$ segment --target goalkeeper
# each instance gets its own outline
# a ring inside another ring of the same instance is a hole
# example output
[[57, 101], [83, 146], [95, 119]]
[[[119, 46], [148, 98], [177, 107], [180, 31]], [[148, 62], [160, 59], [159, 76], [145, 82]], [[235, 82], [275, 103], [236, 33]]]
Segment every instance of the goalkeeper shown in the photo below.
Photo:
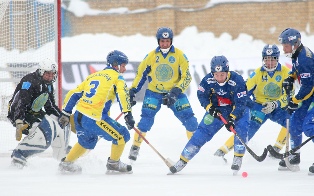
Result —
[[58, 126], [58, 119], [60, 116], [61, 112], [55, 103], [54, 96], [54, 89], [53, 84], [57, 77], [57, 63], [49, 59], [46, 59], [39, 63], [39, 67], [35, 72], [28, 74], [22, 78], [16, 88], [12, 98], [9, 102], [8, 118], [16, 129], [16, 140], [19, 141], [22, 139], [22, 134], [25, 134], [26, 136], [13, 151], [11, 156], [13, 165], [19, 168], [22, 168], [27, 165], [27, 159], [34, 155], [45, 151], [50, 146], [52, 146], [53, 152], [53, 157], [60, 161], [65, 156], [67, 151], [69, 138], [70, 134], [68, 129], [64, 129], [63, 125]]
[[[286, 126], [286, 118], [288, 114], [287, 111], [283, 109], [287, 104], [287, 96], [282, 84], [285, 78], [287, 78], [290, 70], [285, 66], [283, 66], [278, 62], [280, 54], [279, 48], [275, 45], [265, 45], [262, 51], [262, 59], [263, 65], [254, 71], [246, 82], [249, 95], [253, 97], [253, 101], [249, 102], [249, 106], [251, 109], [251, 119], [248, 131], [248, 139], [250, 140], [259, 129], [268, 119], [281, 125], [282, 127], [275, 144], [274, 149], [278, 152], [282, 149], [285, 144], [287, 131]], [[233, 147], [233, 142], [234, 134], [215, 152], [214, 156], [224, 157]]]

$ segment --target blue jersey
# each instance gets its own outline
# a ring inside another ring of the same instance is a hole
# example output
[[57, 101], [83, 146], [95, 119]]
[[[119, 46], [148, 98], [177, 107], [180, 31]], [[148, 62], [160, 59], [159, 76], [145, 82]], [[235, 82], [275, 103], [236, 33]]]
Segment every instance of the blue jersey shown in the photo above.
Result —
[[236, 118], [240, 118], [243, 114], [245, 110], [248, 97], [247, 96], [247, 92], [246, 85], [242, 76], [237, 73], [233, 71], [229, 71], [226, 82], [222, 85], [217, 83], [212, 73], [207, 74], [202, 80], [199, 86], [197, 93], [198, 98], [202, 106], [207, 110], [210, 106], [214, 106], [221, 111], [227, 109], [232, 109], [231, 115]]
[[298, 53], [296, 58], [292, 58], [292, 66], [293, 64], [292, 70], [290, 75], [299, 81], [299, 82], [301, 86], [299, 92], [292, 98], [294, 103], [298, 103], [302, 101], [307, 99], [313, 95], [314, 87], [314, 55], [312, 51], [309, 48], [302, 45], [301, 47], [301, 51]]

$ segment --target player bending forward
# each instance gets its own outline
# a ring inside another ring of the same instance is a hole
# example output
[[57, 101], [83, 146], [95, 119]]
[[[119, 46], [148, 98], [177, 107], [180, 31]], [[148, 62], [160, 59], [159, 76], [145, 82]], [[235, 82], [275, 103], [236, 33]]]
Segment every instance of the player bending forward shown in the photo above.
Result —
[[[212, 139], [215, 134], [224, 126], [223, 122], [220, 119], [220, 115], [227, 119], [227, 123], [225, 126], [230, 132], [232, 127], [236, 129], [238, 135], [245, 140], [247, 137], [247, 130], [249, 118], [249, 111], [246, 106], [247, 102], [247, 92], [245, 83], [241, 75], [233, 71], [229, 71], [229, 62], [225, 56], [214, 56], [211, 61], [211, 73], [207, 74], [202, 80], [199, 86], [197, 93], [198, 98], [202, 106], [205, 108], [206, 112], [202, 120], [197, 129], [182, 151], [179, 161], [169, 169], [173, 173], [181, 171], [187, 164], [199, 151], [204, 144]], [[245, 146], [241, 143], [237, 137], [235, 137], [234, 142], [235, 146], [233, 162], [231, 168], [236, 173], [241, 168], [243, 156], [245, 152]]]
[[65, 124], [58, 124], [58, 117], [60, 117], [61, 112], [55, 103], [53, 83], [57, 77], [57, 63], [51, 60], [47, 59], [39, 63], [39, 68], [34, 72], [23, 77], [16, 88], [12, 98], [9, 102], [9, 107], [8, 118], [16, 129], [16, 140], [20, 141], [23, 134], [27, 135], [18, 145], [13, 151], [11, 156], [13, 165], [17, 167], [22, 168], [27, 165], [27, 159], [36, 154], [43, 152], [51, 145], [53, 150], [53, 157], [60, 161], [65, 156], [67, 151], [70, 132], [68, 130], [70, 129], [63, 129]]
[[75, 161], [87, 151], [87, 149], [94, 149], [98, 140], [98, 136], [108, 141], [112, 141], [111, 153], [106, 165], [108, 172], [132, 173], [132, 166], [124, 163], [120, 161], [125, 145], [130, 139], [129, 131], [123, 126], [113, 119], [109, 117], [110, 108], [115, 98], [118, 100], [121, 110], [125, 115], [125, 119], [128, 129], [132, 129], [135, 123], [131, 111], [131, 107], [129, 93], [124, 79], [120, 73], [124, 73], [126, 70], [126, 66], [128, 63], [128, 59], [126, 55], [120, 51], [114, 50], [107, 55], [107, 67], [104, 69], [90, 75], [75, 89], [68, 92], [65, 98], [62, 112], [64, 117], [68, 119], [75, 105], [77, 110], [74, 114], [75, 127], [77, 131], [78, 143], [75, 144], [67, 156], [62, 161], [59, 165], [59, 171], [66, 173], [81, 173], [82, 169], [79, 165], [74, 164]]
[[[284, 79], [288, 77], [290, 71], [288, 67], [283, 66], [279, 63], [280, 49], [275, 45], [265, 45], [262, 51], [262, 59], [263, 65], [255, 70], [248, 79], [246, 83], [248, 92], [248, 96], [253, 96], [253, 101], [249, 102], [251, 118], [248, 130], [248, 139], [250, 140], [264, 123], [269, 119], [274, 122], [281, 124], [282, 128], [277, 138], [277, 141], [273, 148], [278, 152], [279, 152], [285, 144], [287, 131], [286, 126], [286, 118], [290, 116], [284, 108], [287, 106], [287, 95], [282, 85]], [[230, 150], [233, 148], [233, 135], [216, 151], [214, 155], [223, 157]]]

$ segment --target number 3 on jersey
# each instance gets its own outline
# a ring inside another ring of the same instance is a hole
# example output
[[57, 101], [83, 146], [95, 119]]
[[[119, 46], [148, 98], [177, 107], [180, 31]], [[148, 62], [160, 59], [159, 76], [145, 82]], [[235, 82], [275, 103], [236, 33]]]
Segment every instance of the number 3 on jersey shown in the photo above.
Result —
[[90, 83], [90, 87], [91, 87], [89, 91], [90, 92], [86, 92], [86, 97], [90, 98], [95, 95], [97, 87], [99, 86], [99, 81], [91, 81]]

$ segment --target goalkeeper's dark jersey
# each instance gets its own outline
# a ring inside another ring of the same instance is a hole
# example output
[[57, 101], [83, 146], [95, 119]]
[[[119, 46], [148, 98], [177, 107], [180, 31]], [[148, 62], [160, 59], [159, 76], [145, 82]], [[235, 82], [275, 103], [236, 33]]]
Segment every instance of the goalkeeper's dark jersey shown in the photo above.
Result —
[[[43, 80], [41, 76], [39, 76], [38, 71], [26, 75], [22, 78], [20, 82], [17, 86], [13, 95], [12, 99], [9, 101], [8, 118], [14, 126], [16, 119], [20, 119], [25, 121], [31, 125], [33, 123], [28, 120], [33, 118], [30, 116], [35, 116], [38, 118], [36, 114], [40, 113], [43, 114], [47, 113], [49, 115], [54, 114], [52, 115], [59, 116], [60, 114], [60, 109], [56, 106], [54, 96], [54, 91], [53, 84], [46, 84]], [[40, 114], [41, 118], [44, 116]]]

